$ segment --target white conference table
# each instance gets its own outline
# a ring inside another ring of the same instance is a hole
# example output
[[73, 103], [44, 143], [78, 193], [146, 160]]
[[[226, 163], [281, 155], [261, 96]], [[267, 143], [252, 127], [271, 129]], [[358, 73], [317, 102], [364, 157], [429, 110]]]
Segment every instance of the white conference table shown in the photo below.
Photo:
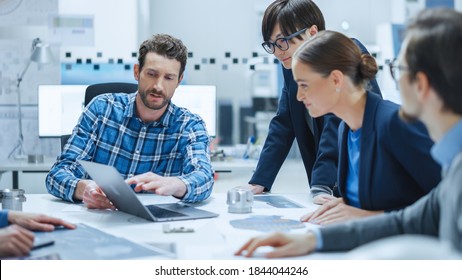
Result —
[[[259, 201], [254, 202], [252, 214], [232, 214], [227, 212], [226, 193], [214, 193], [207, 201], [197, 207], [220, 214], [217, 218], [169, 222], [151, 222], [119, 211], [99, 210], [89, 210], [82, 204], [76, 204], [65, 202], [48, 194], [33, 194], [27, 195], [27, 200], [23, 205], [23, 211], [42, 213], [68, 220], [74, 223], [82, 223], [115, 236], [125, 238], [138, 244], [149, 245], [155, 243], [163, 245], [173, 244], [176, 248], [176, 254], [169, 254], [153, 256], [154, 259], [220, 259], [224, 260], [233, 259], [243, 259], [243, 257], [237, 257], [232, 254], [250, 238], [254, 236], [267, 234], [267, 233], [254, 230], [237, 229], [230, 225], [230, 220], [245, 219], [253, 215], [278, 215], [284, 218], [298, 220], [301, 215], [313, 210], [318, 206], [312, 205], [308, 193], [298, 194], [289, 194], [283, 196], [294, 202], [302, 205], [306, 208], [276, 208]], [[143, 194], [138, 197], [146, 204], [176, 202], [177, 200], [172, 197], [164, 197], [148, 194]], [[317, 259], [342, 259], [342, 254], [316, 253], [302, 258]], [[195, 230], [191, 233], [163, 233], [163, 224], [169, 224], [170, 227], [178, 228], [182, 227]], [[290, 233], [299, 233], [306, 232], [309, 227], [314, 227], [314, 225], [306, 224], [304, 228], [291, 230]]]

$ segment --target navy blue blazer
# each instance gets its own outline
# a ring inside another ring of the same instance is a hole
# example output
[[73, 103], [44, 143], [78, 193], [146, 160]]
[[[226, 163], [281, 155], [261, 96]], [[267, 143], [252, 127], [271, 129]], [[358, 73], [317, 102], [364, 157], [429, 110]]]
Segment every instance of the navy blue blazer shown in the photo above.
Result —
[[[406, 124], [398, 116], [399, 105], [381, 99], [376, 95], [368, 92], [361, 134], [359, 165], [359, 199], [362, 209], [371, 210], [392, 210], [402, 208], [411, 204], [432, 190], [441, 181], [441, 168], [431, 157], [430, 149], [433, 144], [423, 123]], [[339, 156], [338, 179], [340, 194], [346, 194], [346, 180], [348, 168], [348, 151], [347, 144], [349, 127], [343, 121], [339, 127]]]
[[[326, 186], [333, 189], [336, 184], [337, 180], [338, 138], [338, 126], [341, 120], [332, 114], [313, 119], [313, 134], [309, 128], [305, 116], [307, 110], [303, 103], [296, 100], [297, 88], [297, 84], [294, 80], [292, 72], [293, 71], [283, 68], [284, 84], [280, 98], [276, 115], [270, 122], [269, 131], [264, 145], [255, 171], [249, 183], [256, 184], [264, 186], [266, 191], [270, 191], [276, 177], [283, 163], [286, 158], [295, 139], [297, 140], [298, 145], [310, 186]], [[381, 96], [381, 93], [375, 78], [368, 85], [373, 91]], [[366, 49], [358, 40], [352, 39], [361, 49], [363, 53], [367, 53]]]

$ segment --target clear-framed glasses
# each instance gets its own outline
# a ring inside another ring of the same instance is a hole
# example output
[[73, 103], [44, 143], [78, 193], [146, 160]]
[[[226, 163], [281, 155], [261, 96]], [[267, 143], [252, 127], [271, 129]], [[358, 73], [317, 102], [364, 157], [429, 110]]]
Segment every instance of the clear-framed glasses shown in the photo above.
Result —
[[270, 54], [274, 54], [275, 50], [276, 47], [280, 49], [281, 51], [285, 51], [289, 49], [289, 40], [290, 40], [306, 31], [309, 28], [305, 28], [303, 29], [298, 31], [286, 37], [279, 38], [274, 41], [275, 42], [267, 41], [266, 41], [262, 43], [262, 48], [263, 46], [264, 50]]
[[404, 66], [398, 64], [398, 60], [395, 58], [390, 62], [388, 63], [389, 67], [390, 73], [392, 77], [395, 82], [399, 82], [398, 81], [402, 74], [401, 72], [404, 71], [408, 71], [409, 69], [408, 67]]

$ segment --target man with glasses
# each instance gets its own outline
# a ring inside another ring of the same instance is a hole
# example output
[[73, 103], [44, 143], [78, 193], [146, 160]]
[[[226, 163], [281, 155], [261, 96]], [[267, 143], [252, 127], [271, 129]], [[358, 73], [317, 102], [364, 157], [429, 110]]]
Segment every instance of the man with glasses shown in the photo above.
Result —
[[400, 65], [399, 66], [397, 58], [395, 58], [387, 65], [389, 65], [390, 75], [396, 83], [401, 75], [401, 71], [405, 71], [409, 69], [408, 68]]
[[[273, 54], [281, 63], [283, 67], [284, 85], [279, 101], [277, 114], [271, 121], [268, 134], [256, 169], [249, 183], [253, 192], [258, 194], [266, 191], [270, 191], [276, 177], [295, 139], [297, 141], [315, 203], [322, 204], [334, 198], [333, 189], [336, 184], [338, 148], [337, 137], [337, 128], [340, 120], [331, 114], [314, 119], [310, 117], [304, 105], [296, 99], [297, 85], [293, 78], [291, 67], [293, 53], [304, 41], [326, 27], [323, 16], [317, 5], [312, 0], [276, 0], [266, 8], [262, 23], [263, 47], [268, 53]], [[381, 94], [375, 79], [368, 84], [373, 93]], [[367, 54], [367, 50], [355, 39], [356, 44]]]
[[[434, 190], [410, 206], [402, 210], [338, 225], [324, 227], [301, 235], [274, 234], [270, 236], [251, 239], [236, 253], [251, 256], [259, 246], [273, 246], [278, 248], [267, 254], [266, 257], [281, 257], [307, 254], [315, 250], [322, 251], [345, 251], [378, 239], [403, 234], [418, 234], [439, 238], [430, 242], [420, 243], [420, 256], [402, 246], [417, 247], [409, 241], [422, 242], [422, 239], [403, 239], [398, 251], [414, 255], [396, 255], [397, 258], [410, 257], [416, 258], [455, 257], [450, 251], [444, 249], [445, 244], [462, 254], [462, 98], [462, 51], [462, 13], [447, 9], [429, 9], [421, 12], [409, 23], [398, 60], [389, 65], [394, 79], [399, 85], [402, 102], [400, 116], [407, 121], [421, 120], [426, 126], [435, 143], [431, 150], [432, 155], [442, 166], [443, 179]], [[389, 252], [394, 239], [382, 244], [389, 247], [374, 247]], [[444, 251], [447, 255], [437, 255], [436, 250]]]

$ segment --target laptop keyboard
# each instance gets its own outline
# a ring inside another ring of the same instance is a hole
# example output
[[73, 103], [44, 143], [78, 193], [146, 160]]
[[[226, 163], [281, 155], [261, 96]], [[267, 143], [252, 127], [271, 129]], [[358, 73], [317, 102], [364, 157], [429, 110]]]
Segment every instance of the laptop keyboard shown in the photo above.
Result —
[[187, 215], [177, 212], [173, 211], [158, 207], [154, 205], [147, 205], [148, 210], [157, 218], [165, 218], [178, 217], [185, 216]]

